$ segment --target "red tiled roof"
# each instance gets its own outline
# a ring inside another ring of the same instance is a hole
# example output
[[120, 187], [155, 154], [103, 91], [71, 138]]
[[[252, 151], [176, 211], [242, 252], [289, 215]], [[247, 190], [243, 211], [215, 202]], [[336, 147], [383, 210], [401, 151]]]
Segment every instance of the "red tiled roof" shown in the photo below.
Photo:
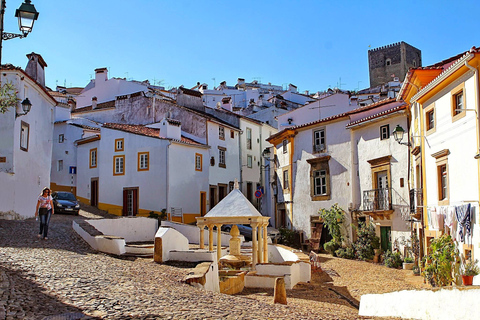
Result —
[[403, 103], [394, 107], [390, 109], [385, 110], [379, 113], [351, 122], [345, 126], [347, 127], [345, 128], [349, 128], [364, 122], [378, 118], [382, 117], [386, 115], [394, 113], [401, 110], [405, 110], [406, 108], [406, 103], [403, 102]]
[[[114, 108], [115, 106], [115, 100], [111, 100], [113, 101], [102, 102], [104, 103], [98, 103], [96, 108], [94, 110], [110, 108]], [[91, 105], [89, 106], [84, 107], [76, 109], [75, 110], [71, 112], [73, 113], [84, 112], [93, 110]]]
[[198, 146], [207, 146], [191, 139], [183, 136], [181, 136], [181, 140], [159, 137], [160, 129], [147, 127], [143, 125], [132, 125], [128, 124], [110, 123], [103, 123], [103, 127], [111, 129], [118, 130], [131, 133], [160, 139], [165, 140], [170, 140], [186, 144]]

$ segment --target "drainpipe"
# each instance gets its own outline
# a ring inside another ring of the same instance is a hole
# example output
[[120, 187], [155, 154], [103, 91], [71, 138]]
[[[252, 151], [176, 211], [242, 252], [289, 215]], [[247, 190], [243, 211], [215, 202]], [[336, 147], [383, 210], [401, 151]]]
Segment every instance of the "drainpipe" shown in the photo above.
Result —
[[[166, 150], [166, 189], [165, 187], [166, 193], [166, 211], [167, 213], [171, 210], [169, 208], [169, 169], [170, 171], [169, 162], [169, 148], [171, 144], [171, 141], [168, 141], [168, 144]], [[170, 212], [170, 216], [172, 213]], [[172, 219], [172, 215], [170, 218]]]
[[153, 123], [157, 122], [156, 121], [155, 118], [156, 120], [156, 116], [155, 112], [156, 114], [155, 106], [156, 98], [156, 94], [154, 91], [153, 100], [152, 108], [153, 114]]
[[241, 136], [243, 133], [242, 129], [241, 131], [240, 129], [238, 135], [238, 139], [239, 145], [238, 143], [239, 155], [239, 167], [240, 173], [239, 184], [239, 188], [241, 192], [243, 189], [243, 174], [242, 159], [242, 155], [241, 140]]

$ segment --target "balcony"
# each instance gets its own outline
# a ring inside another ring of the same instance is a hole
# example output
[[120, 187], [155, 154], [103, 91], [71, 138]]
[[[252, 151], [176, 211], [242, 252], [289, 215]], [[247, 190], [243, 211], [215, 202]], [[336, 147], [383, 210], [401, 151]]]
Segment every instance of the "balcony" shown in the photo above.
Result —
[[418, 220], [421, 218], [423, 211], [423, 189], [421, 188], [417, 188], [415, 189], [411, 189], [410, 192], [410, 216]]
[[363, 191], [363, 213], [370, 216], [375, 220], [379, 219], [382, 220], [386, 219], [389, 220], [394, 211], [392, 207], [392, 188], [385, 188], [383, 189], [376, 189]]

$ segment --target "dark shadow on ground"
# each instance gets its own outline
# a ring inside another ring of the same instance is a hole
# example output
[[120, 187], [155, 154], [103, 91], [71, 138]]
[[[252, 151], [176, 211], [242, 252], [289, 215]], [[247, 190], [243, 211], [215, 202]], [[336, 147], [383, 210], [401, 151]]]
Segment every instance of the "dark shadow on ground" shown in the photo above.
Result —
[[49, 294], [45, 293], [45, 289], [41, 287], [36, 283], [28, 279], [26, 275], [19, 271], [11, 270], [0, 263], [0, 282], [1, 286], [0, 295], [1, 300], [6, 299], [6, 303], [3, 306], [4, 310], [2, 310], [2, 305], [0, 305], [0, 314], [5, 310], [6, 319], [97, 319], [101, 319], [86, 314], [79, 308], [62, 302]]

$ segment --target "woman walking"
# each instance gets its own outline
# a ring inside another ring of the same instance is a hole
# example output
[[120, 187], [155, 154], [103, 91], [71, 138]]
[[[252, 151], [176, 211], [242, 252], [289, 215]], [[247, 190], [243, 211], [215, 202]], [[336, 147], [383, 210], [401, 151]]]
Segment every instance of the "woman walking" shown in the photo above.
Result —
[[43, 236], [43, 239], [48, 239], [47, 237], [48, 231], [48, 227], [51, 215], [54, 214], [53, 209], [53, 203], [52, 198], [49, 193], [51, 192], [49, 188], [45, 187], [42, 192], [38, 199], [35, 214], [36, 218], [39, 214], [40, 218], [40, 231], [38, 235], [39, 238]]

